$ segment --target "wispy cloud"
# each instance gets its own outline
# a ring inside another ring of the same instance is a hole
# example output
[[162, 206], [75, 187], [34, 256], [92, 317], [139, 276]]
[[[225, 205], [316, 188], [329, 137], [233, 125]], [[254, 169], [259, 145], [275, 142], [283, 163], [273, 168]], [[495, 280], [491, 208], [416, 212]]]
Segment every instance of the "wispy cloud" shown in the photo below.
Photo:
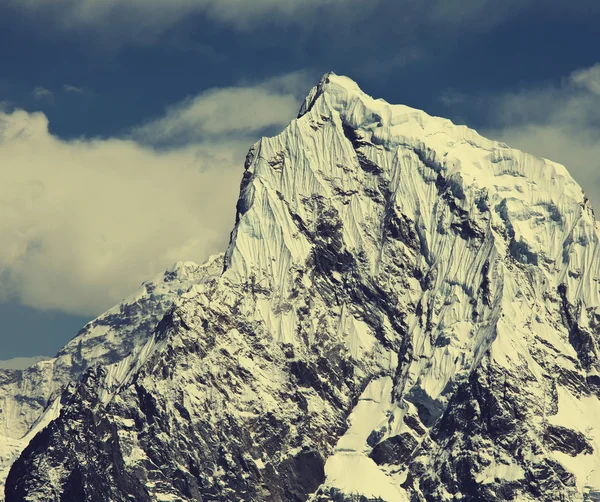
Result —
[[572, 85], [579, 86], [596, 95], [600, 96], [600, 63], [588, 68], [576, 71], [572, 74], [569, 80]]
[[63, 87], [63, 91], [66, 93], [71, 94], [75, 94], [83, 96], [92, 94], [91, 90], [90, 90], [86, 88], [80, 87], [70, 84], [64, 84]]
[[468, 116], [478, 115], [488, 126], [481, 132], [488, 136], [501, 140], [517, 148], [564, 164], [582, 187], [592, 202], [598, 216], [600, 216], [600, 125], [600, 63], [590, 67], [575, 71], [558, 82], [541, 87], [527, 88], [514, 92], [469, 96], [454, 92], [442, 97], [442, 101], [449, 107], [455, 107]]
[[[55, 309], [75, 314], [94, 315], [118, 301], [143, 281], [179, 260], [203, 261], [209, 254], [224, 250], [235, 218], [235, 205], [246, 151], [267, 127], [282, 127], [296, 115], [299, 101], [293, 97], [303, 85], [303, 74], [291, 74], [261, 83], [208, 91], [174, 106], [161, 117], [136, 129], [132, 137], [65, 141], [51, 135], [46, 115], [19, 110], [0, 112], [0, 202], [2, 216], [0, 220], [0, 296], [17, 298], [25, 305], [45, 309]], [[249, 118], [253, 114], [256, 120], [255, 126]], [[186, 128], [198, 128], [199, 134]], [[181, 133], [186, 141], [178, 140]]]
[[40, 101], [52, 102], [54, 98], [54, 95], [52, 91], [43, 87], [36, 87], [31, 93], [33, 98]]
[[301, 98], [306, 95], [316, 77], [311, 79], [307, 72], [296, 72], [250, 85], [212, 89], [186, 99], [170, 107], [163, 116], [135, 128], [132, 133], [134, 138], [141, 142], [157, 145], [177, 143], [192, 143], [232, 134], [243, 137], [252, 135], [273, 127], [280, 128], [288, 123], [297, 113]]

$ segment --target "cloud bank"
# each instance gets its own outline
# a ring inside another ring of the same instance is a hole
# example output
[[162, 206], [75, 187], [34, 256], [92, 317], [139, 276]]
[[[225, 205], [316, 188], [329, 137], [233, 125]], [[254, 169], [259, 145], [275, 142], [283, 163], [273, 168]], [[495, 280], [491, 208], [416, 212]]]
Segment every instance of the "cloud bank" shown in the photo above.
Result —
[[349, 20], [358, 19], [372, 9], [380, 0], [375, 0], [370, 4], [361, 0], [231, 0], [57, 0], [51, 2], [44, 0], [10, 0], [16, 9], [34, 15], [50, 15], [61, 28], [99, 27], [113, 31], [125, 26], [134, 28], [136, 32], [159, 33], [192, 15], [202, 15], [212, 21], [216, 21], [240, 30], [245, 31], [259, 25], [280, 24], [289, 24], [302, 25], [312, 18], [316, 20], [319, 15], [327, 14]]
[[96, 315], [124, 297], [142, 282], [179, 260], [202, 261], [212, 253], [224, 250], [234, 221], [236, 200], [246, 151], [264, 130], [285, 125], [296, 116], [304, 75], [292, 74], [261, 83], [208, 91], [179, 103], [154, 121], [141, 125], [129, 137], [64, 141], [52, 135], [45, 115], [22, 110], [0, 111], [0, 243], [0, 297], [15, 299], [28, 306], [82, 315]]
[[567, 3], [562, 0], [507, 0], [500, 2], [493, 0], [400, 0], [396, 2], [387, 2], [383, 0], [203, 0], [52, 0], [7, 0], [20, 11], [44, 18], [51, 17], [54, 25], [67, 29], [93, 28], [100, 31], [120, 32], [120, 36], [134, 37], [142, 33], [149, 35], [161, 33], [192, 15], [201, 15], [211, 21], [215, 21], [242, 31], [270, 25], [293, 25], [304, 28], [352, 23], [366, 23], [371, 15], [389, 20], [391, 15], [398, 26], [418, 32], [424, 25], [435, 26], [443, 30], [461, 27], [471, 32], [485, 31], [528, 9], [535, 11], [542, 8], [544, 13], [560, 13], [566, 15], [589, 15], [593, 12], [600, 12], [600, 6], [596, 0], [582, 0]]

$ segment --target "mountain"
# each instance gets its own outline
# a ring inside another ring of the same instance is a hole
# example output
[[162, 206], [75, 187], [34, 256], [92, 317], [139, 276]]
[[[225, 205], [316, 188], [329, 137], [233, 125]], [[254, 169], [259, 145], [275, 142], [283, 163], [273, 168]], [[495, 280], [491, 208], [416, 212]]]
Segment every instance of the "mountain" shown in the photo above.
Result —
[[76, 381], [88, 368], [119, 362], [132, 354], [137, 354], [150, 337], [152, 331], [180, 295], [186, 292], [195, 284], [201, 283], [219, 275], [222, 263], [222, 255], [212, 257], [203, 267], [190, 262], [180, 262], [153, 280], [145, 282], [135, 293], [113, 308], [89, 323], [52, 359], [47, 358], [22, 370], [10, 369], [0, 369], [0, 489], [4, 492], [4, 482], [13, 461], [17, 458], [33, 436], [59, 414], [61, 406], [61, 395], [70, 382]]
[[17, 501], [388, 501], [600, 500], [600, 363], [597, 356], [600, 333], [600, 227], [582, 190], [563, 166], [517, 151], [449, 121], [365, 95], [351, 79], [327, 73], [305, 100], [298, 117], [280, 135], [257, 142], [247, 155], [235, 222], [219, 278], [200, 282], [179, 296], [140, 349], [116, 363], [91, 366], [60, 396], [60, 413], [32, 439], [10, 470], [6, 483], [6, 501]]

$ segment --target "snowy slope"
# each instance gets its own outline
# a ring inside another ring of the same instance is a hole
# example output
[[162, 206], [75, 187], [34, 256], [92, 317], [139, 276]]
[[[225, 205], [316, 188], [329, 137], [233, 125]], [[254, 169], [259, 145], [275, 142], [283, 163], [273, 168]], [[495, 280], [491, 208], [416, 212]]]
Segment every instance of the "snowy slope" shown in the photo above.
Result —
[[297, 118], [278, 136], [263, 139], [248, 152], [232, 239], [225, 255], [225, 271], [217, 281], [193, 286], [136, 356], [86, 372], [80, 382], [66, 390], [60, 416], [36, 436], [12, 469], [7, 482], [7, 500], [280, 500], [290, 501], [411, 500], [600, 500], [600, 387], [599, 336], [600, 229], [585, 195], [564, 167], [483, 138], [472, 130], [410, 108], [370, 98], [349, 79], [328, 73], [309, 94]]
[[69, 383], [76, 380], [88, 368], [100, 364], [109, 364], [127, 358], [128, 354], [137, 354], [151, 336], [154, 328], [180, 295], [188, 290], [195, 284], [202, 283], [219, 274], [222, 268], [222, 255], [212, 257], [203, 267], [190, 262], [179, 262], [164, 273], [145, 283], [132, 295], [119, 304], [89, 323], [52, 359], [46, 358], [23, 370], [10, 369], [0, 370], [0, 485], [3, 494], [4, 481], [12, 463], [34, 435], [58, 415], [61, 393]]

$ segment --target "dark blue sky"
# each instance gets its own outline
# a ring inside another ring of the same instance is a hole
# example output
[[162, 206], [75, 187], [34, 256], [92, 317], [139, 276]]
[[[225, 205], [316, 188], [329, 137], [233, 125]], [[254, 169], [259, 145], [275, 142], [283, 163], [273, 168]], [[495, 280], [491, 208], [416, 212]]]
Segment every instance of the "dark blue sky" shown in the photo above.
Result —
[[[269, 10], [269, 0], [257, 1], [256, 13], [246, 6], [236, 18], [236, 1], [224, 2], [232, 8], [230, 13], [199, 0], [197, 8], [165, 7], [167, 0], [152, 0], [147, 7], [157, 6], [156, 16], [119, 6], [119, 0], [106, 0], [114, 9], [96, 18], [75, 14], [77, 4], [94, 6], [96, 0], [58, 1], [56, 8], [41, 8], [42, 1], [32, 0], [27, 9], [12, 1], [0, 3], [0, 101], [8, 114], [17, 109], [42, 112], [48, 117], [50, 132], [58, 138], [128, 138], [133, 128], [164, 115], [166, 108], [209, 89], [257, 84], [275, 76], [301, 71], [307, 76], [305, 93], [322, 73], [330, 70], [353, 77], [366, 92], [391, 102], [406, 104], [484, 130], [504, 130], [512, 125], [502, 118], [502, 100], [513, 94], [552, 92], [557, 101], [576, 93], [565, 82], [573, 72], [590, 68], [600, 61], [600, 8], [597, 2], [582, 0], [567, 7], [557, 0], [492, 2], [483, 0], [451, 1], [379, 1], [362, 8], [353, 0], [334, 2], [338, 7], [327, 9], [307, 7], [293, 12]], [[68, 313], [42, 311], [45, 303], [21, 299], [18, 294], [9, 294], [5, 304], [0, 305], [0, 359], [26, 355], [52, 354], [76, 333], [83, 321], [101, 313], [67, 308]], [[543, 120], [553, 121], [555, 117], [541, 114]]]
[[[438, 97], [449, 88], [466, 93], [514, 90], [537, 83], [557, 81], [574, 70], [598, 63], [599, 53], [598, 14], [587, 16], [582, 12], [566, 15], [562, 11], [547, 12], [540, 6], [507, 15], [492, 27], [475, 29], [470, 25], [483, 22], [476, 19], [465, 26], [414, 20], [415, 29], [406, 29], [402, 8], [383, 3], [368, 18], [345, 26], [334, 19], [326, 19], [309, 28], [295, 25], [262, 25], [242, 31], [195, 14], [148, 40], [132, 40], [122, 34], [98, 33], [98, 29], [58, 30], [37, 17], [27, 16], [17, 10], [0, 6], [0, 82], [3, 100], [28, 109], [41, 108], [48, 114], [53, 132], [61, 136], [109, 136], [126, 129], [162, 112], [165, 106], [207, 88], [232, 85], [245, 80], [256, 80], [300, 69], [309, 69], [316, 77], [329, 70], [351, 76], [369, 93], [393, 102], [405, 103], [435, 114], [447, 114]], [[65, 83], [89, 90], [92, 96], [71, 96], [55, 102], [52, 106], [33, 101], [31, 90], [40, 86], [54, 91], [62, 88]]]

